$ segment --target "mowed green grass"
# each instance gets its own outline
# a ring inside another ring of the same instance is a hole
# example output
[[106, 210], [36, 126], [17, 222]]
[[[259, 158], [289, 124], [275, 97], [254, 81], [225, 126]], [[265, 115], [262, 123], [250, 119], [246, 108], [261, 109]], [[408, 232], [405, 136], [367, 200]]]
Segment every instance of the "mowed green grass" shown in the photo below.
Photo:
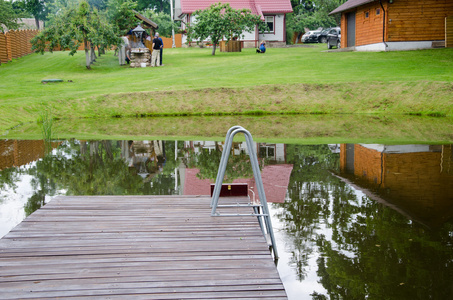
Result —
[[[33, 54], [0, 66], [0, 107], [2, 114], [0, 121], [0, 131], [22, 123], [36, 120], [44, 107], [51, 107], [54, 115], [59, 118], [82, 117], [92, 117], [98, 96], [124, 94], [130, 97], [139, 92], [162, 91], [185, 91], [194, 98], [200, 89], [225, 87], [234, 89], [255, 88], [259, 91], [259, 85], [278, 85], [280, 89], [287, 89], [286, 93], [301, 94], [305, 90], [298, 90], [299, 84], [305, 84], [315, 86], [321, 85], [325, 95], [312, 100], [322, 104], [323, 98], [329, 98], [329, 89], [343, 89], [346, 94], [349, 85], [366, 87], [377, 83], [382, 86], [390, 85], [397, 90], [399, 85], [405, 87], [404, 93], [411, 93], [409, 88], [422, 82], [424, 95], [432, 84], [437, 89], [442, 89], [434, 97], [447, 98], [453, 94], [453, 49], [438, 49], [418, 51], [388, 52], [325, 52], [326, 45], [322, 44], [308, 47], [269, 48], [266, 54], [256, 54], [254, 49], [244, 49], [239, 53], [222, 53], [218, 51], [215, 56], [210, 55], [211, 49], [190, 48], [164, 49], [164, 66], [159, 68], [132, 68], [118, 65], [118, 60], [111, 51], [99, 58], [89, 71], [84, 66], [85, 58], [82, 50], [74, 56], [69, 56], [67, 52], [47, 53], [43, 55]], [[120, 114], [129, 115], [127, 107], [115, 107], [115, 103], [108, 103]], [[64, 79], [63, 83], [41, 84], [42, 79]], [[449, 115], [448, 99], [442, 99], [443, 113]], [[215, 113], [222, 113], [222, 105], [216, 102]], [[171, 112], [178, 114], [178, 106], [172, 106]], [[414, 100], [420, 91], [414, 90]], [[171, 96], [166, 102], [170, 106]], [[431, 102], [429, 111], [433, 111]], [[391, 89], [384, 92], [391, 94]], [[210, 102], [204, 103], [209, 108]], [[416, 113], [421, 110], [418, 106]]]

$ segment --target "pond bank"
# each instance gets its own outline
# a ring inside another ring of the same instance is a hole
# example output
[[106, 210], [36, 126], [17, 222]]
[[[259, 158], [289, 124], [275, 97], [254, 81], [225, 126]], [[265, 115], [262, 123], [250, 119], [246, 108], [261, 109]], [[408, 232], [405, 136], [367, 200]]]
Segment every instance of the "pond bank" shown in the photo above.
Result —
[[336, 114], [372, 114], [377, 116], [404, 115], [447, 117], [453, 116], [453, 83], [420, 81], [421, 82], [362, 82], [330, 84], [302, 84], [266, 85], [243, 88], [209, 88], [189, 90], [155, 91], [107, 94], [84, 99], [56, 100], [43, 103], [31, 103], [27, 106], [16, 104], [5, 105], [2, 109], [3, 118], [0, 123], [0, 131], [2, 132], [19, 124], [36, 121], [45, 109], [50, 109], [53, 117], [61, 120], [86, 118], [188, 116], [233, 116]]
[[[328, 143], [384, 143], [388, 144], [431, 143], [453, 143], [453, 118], [449, 117], [391, 116], [360, 114], [325, 114], [321, 115], [283, 115], [261, 116], [203, 116], [181, 117], [123, 118], [95, 118], [64, 120], [53, 122], [52, 135], [54, 139], [66, 139], [75, 138], [79, 139], [150, 140], [156, 139], [179, 140], [203, 140], [207, 139], [219, 141], [223, 141], [227, 130], [234, 125], [241, 125], [250, 131], [257, 142], [263, 141], [277, 143], [317, 144]], [[11, 139], [42, 139], [41, 127], [34, 122], [16, 128], [8, 133], [7, 137]]]

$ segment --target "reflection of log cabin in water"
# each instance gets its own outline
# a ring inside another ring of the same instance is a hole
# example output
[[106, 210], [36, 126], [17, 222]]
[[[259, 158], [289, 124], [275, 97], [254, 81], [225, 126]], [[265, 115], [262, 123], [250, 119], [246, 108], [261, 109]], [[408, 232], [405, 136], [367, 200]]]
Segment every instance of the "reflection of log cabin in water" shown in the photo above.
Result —
[[382, 200], [389, 203], [418, 221], [430, 226], [438, 226], [453, 216], [453, 158], [452, 145], [405, 145], [397, 146], [375, 145], [341, 144], [340, 163], [341, 176], [350, 179], [361, 187], [366, 189], [365, 193], [371, 197], [376, 196], [376, 200]]
[[[274, 202], [283, 203], [285, 200], [290, 177], [293, 167], [291, 164], [286, 164], [286, 144], [255, 143], [255, 150], [259, 159], [266, 158], [270, 164], [263, 167], [261, 171], [261, 175], [267, 201]], [[215, 179], [201, 179], [196, 176], [201, 170], [194, 168], [179, 168], [180, 173], [183, 195], [210, 195], [211, 191], [211, 183], [215, 183]], [[185, 143], [185, 148], [189, 148], [193, 150], [195, 154], [199, 154], [203, 149], [207, 149], [209, 152], [217, 150], [223, 150], [224, 143], [207, 141], [191, 141]], [[253, 192], [249, 192], [249, 197], [257, 203], [259, 199], [255, 182], [252, 174], [252, 178], [242, 178], [234, 179], [232, 183], [246, 183]], [[233, 143], [232, 151], [232, 155], [239, 155], [241, 152], [249, 154], [245, 142], [239, 143]], [[251, 164], [247, 163], [251, 170]]]
[[[0, 170], [12, 167], [22, 166], [37, 160], [45, 156], [45, 145], [43, 140], [0, 140]], [[52, 143], [52, 148], [58, 147], [58, 143]]]

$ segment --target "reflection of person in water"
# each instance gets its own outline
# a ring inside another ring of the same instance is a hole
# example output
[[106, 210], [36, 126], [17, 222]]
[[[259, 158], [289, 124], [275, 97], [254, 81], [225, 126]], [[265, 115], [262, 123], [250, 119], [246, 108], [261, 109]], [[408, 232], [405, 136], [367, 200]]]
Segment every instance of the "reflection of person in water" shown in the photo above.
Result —
[[162, 171], [166, 161], [165, 150], [165, 145], [163, 141], [138, 142], [128, 141], [130, 162], [129, 165], [130, 167], [134, 167], [138, 173], [142, 173], [155, 174]]

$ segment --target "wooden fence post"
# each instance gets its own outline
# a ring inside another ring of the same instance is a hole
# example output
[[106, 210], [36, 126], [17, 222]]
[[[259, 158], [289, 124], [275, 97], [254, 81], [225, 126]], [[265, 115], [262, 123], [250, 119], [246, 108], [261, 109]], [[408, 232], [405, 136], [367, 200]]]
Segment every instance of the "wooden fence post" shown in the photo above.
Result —
[[0, 64], [2, 63], [6, 63], [8, 62], [8, 58], [7, 45], [6, 36], [4, 33], [0, 32]]
[[11, 33], [9, 32], [7, 32], [6, 37], [7, 56], [7, 60], [10, 61], [12, 60], [12, 56], [11, 43], [12, 42], [11, 37]]

